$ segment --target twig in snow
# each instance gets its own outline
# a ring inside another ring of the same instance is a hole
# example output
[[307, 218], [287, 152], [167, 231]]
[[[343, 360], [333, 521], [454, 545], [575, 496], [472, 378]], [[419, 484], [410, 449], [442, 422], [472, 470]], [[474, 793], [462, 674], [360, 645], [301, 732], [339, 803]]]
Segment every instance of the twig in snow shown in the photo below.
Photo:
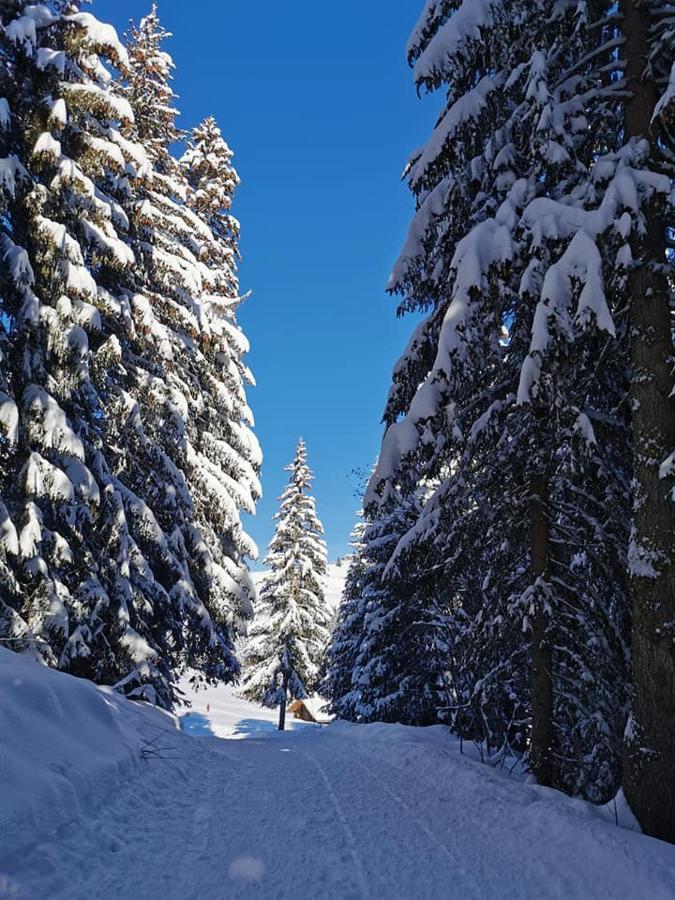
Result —
[[175, 760], [179, 758], [178, 756], [163, 756], [162, 754], [166, 752], [175, 751], [176, 747], [172, 745], [168, 746], [156, 746], [156, 742], [164, 735], [169, 733], [166, 731], [160, 731], [154, 738], [145, 740], [141, 748], [140, 753], [141, 758], [145, 760], [153, 758], [168, 760]]

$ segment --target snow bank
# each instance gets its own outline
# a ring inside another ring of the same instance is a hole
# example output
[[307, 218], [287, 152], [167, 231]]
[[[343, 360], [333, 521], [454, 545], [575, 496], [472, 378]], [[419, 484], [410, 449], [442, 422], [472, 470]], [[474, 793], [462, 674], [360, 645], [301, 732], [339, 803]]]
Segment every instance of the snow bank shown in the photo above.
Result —
[[478, 764], [485, 776], [492, 772], [511, 781], [529, 785], [536, 792], [541, 792], [541, 796], [553, 802], [558, 802], [623, 829], [641, 833], [641, 829], [621, 790], [614, 800], [600, 807], [579, 799], [574, 799], [557, 790], [541, 787], [516, 757], [499, 753], [489, 757], [485, 754], [484, 747], [473, 741], [462, 741], [450, 732], [446, 725], [437, 725], [424, 727], [385, 723], [358, 724], [341, 720], [334, 720], [331, 724], [330, 736], [345, 737], [357, 749], [361, 747], [367, 749], [377, 748], [377, 754], [383, 760], [396, 761], [407, 766], [422, 767], [431, 762], [431, 775], [439, 752], [445, 758], [453, 757], [462, 764]]
[[112, 690], [50, 669], [25, 656], [0, 648], [0, 769], [2, 784], [2, 801], [0, 805], [0, 891], [4, 873], [14, 868], [22, 851], [34, 843], [36, 834], [42, 837], [54, 836], [75, 820], [87, 817], [118, 781], [131, 777], [144, 763], [140, 753], [145, 743], [165, 731], [177, 729], [175, 717], [146, 704], [128, 701]]
[[[355, 765], [366, 769], [383, 790], [399, 801], [406, 785], [418, 784], [411, 792], [418, 815], [424, 809], [433, 822], [447, 822], [454, 846], [468, 844], [461, 856], [466, 866], [477, 847], [481, 864], [487, 859], [484, 848], [490, 846], [492, 855], [486, 868], [499, 868], [499, 855], [512, 860], [511, 869], [515, 879], [504, 897], [611, 898], [618, 900], [675, 899], [675, 846], [642, 835], [622, 792], [603, 808], [537, 784], [513, 758], [484, 760], [476, 743], [459, 741], [443, 726], [417, 727], [383, 723], [361, 724], [335, 721], [317, 736], [324, 748], [343, 753], [348, 747]], [[461, 811], [465, 825], [451, 824], [453, 804]], [[485, 888], [502, 882], [493, 873], [479, 881]], [[314, 736], [309, 732], [300, 739], [314, 741]], [[476, 824], [485, 813], [484, 824]], [[485, 827], [483, 838], [476, 834]]]

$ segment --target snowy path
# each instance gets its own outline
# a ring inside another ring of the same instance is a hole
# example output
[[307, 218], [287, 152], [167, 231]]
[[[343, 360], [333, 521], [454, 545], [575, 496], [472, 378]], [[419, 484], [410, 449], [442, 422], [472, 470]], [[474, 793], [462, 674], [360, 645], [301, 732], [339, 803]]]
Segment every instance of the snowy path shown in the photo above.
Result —
[[482, 898], [648, 898], [658, 900], [675, 897], [675, 849], [600, 821], [583, 803], [576, 804], [556, 794], [513, 782], [452, 752], [442, 732], [389, 726], [352, 727], [340, 724], [324, 728], [306, 728], [282, 735], [269, 731], [240, 741], [166, 733], [175, 760], [148, 760], [130, 781], [118, 783], [56, 836], [45, 835], [25, 850], [8, 896], [57, 900], [119, 900], [174, 900], [234, 898]]

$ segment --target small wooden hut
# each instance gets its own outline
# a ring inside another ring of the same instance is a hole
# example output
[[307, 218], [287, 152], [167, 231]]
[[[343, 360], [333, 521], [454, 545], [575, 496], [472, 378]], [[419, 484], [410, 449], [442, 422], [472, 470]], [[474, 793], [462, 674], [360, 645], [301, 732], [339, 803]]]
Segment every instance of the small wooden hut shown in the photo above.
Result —
[[290, 704], [289, 709], [293, 714], [295, 718], [303, 721], [321, 724], [328, 724], [333, 718], [326, 712], [327, 701], [320, 697], [309, 697], [311, 698], [299, 699], [294, 701]]

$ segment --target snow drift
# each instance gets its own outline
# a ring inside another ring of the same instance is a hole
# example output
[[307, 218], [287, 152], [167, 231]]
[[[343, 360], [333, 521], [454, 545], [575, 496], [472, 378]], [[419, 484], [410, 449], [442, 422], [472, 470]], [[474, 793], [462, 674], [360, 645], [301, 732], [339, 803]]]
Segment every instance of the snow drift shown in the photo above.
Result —
[[132, 778], [143, 764], [142, 749], [164, 732], [177, 729], [175, 717], [145, 703], [132, 703], [108, 688], [38, 665], [31, 659], [0, 647], [0, 768], [2, 784], [2, 801], [0, 805], [0, 876], [13, 867], [24, 848], [40, 837], [54, 836], [75, 820], [89, 815], [115, 783]]

